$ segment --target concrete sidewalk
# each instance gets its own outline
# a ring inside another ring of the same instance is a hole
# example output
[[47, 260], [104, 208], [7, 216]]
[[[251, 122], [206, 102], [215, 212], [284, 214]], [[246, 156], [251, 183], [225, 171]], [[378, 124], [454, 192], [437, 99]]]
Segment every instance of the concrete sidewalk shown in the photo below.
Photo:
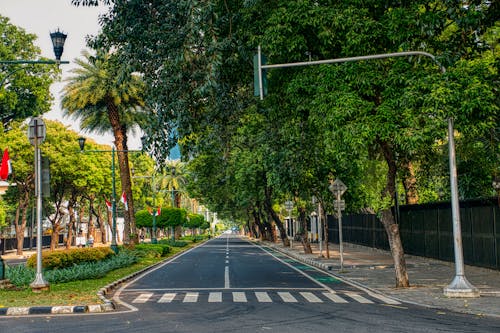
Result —
[[[280, 243], [272, 243], [266, 242], [265, 244], [296, 258], [308, 262], [327, 270], [333, 274], [349, 281], [380, 292], [401, 301], [436, 308], [445, 311], [454, 311], [473, 314], [500, 317], [500, 271], [470, 266], [465, 266], [465, 277], [482, 292], [480, 298], [449, 298], [443, 295], [443, 290], [452, 280], [455, 275], [455, 265], [451, 263], [427, 258], [405, 255], [411, 288], [395, 288], [395, 275], [392, 257], [389, 252], [348, 243], [344, 243], [344, 269], [340, 272], [340, 257], [338, 244], [329, 244], [330, 254], [330, 260], [319, 256], [319, 245], [312, 243], [313, 254], [305, 255], [300, 242], [294, 242], [293, 247], [285, 247]], [[322, 254], [326, 256], [324, 249]]]

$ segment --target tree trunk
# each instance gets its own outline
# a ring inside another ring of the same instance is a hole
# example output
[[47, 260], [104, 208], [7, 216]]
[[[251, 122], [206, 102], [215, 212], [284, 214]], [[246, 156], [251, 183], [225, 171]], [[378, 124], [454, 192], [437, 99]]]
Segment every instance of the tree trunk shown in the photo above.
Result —
[[59, 234], [59, 228], [57, 227], [55, 228], [54, 228], [52, 233], [51, 236], [51, 240], [50, 247], [51, 251], [55, 250], [58, 246]]
[[256, 208], [255, 208], [252, 213], [254, 218], [254, 225], [256, 225], [258, 229], [261, 241], [262, 240], [267, 240], [267, 235], [265, 231], [264, 227], [261, 222], [259, 214]]
[[[407, 271], [403, 247], [400, 236], [399, 227], [395, 222], [394, 216], [390, 208], [386, 208], [381, 211], [381, 221], [387, 233], [391, 252], [394, 262], [396, 277], [396, 287], [410, 287]], [[378, 142], [381, 148], [388, 167], [386, 182], [386, 186], [381, 195], [381, 202], [394, 202], [396, 175], [396, 165], [392, 148], [388, 142], [379, 140]]]
[[[15, 225], [17, 246], [16, 251], [16, 255], [22, 255], [23, 253], [24, 239], [24, 235], [27, 222], [27, 214], [29, 199], [29, 191], [26, 190], [21, 192], [18, 206], [16, 210]], [[23, 186], [24, 190], [27, 188]], [[19, 223], [19, 219], [22, 221]]]
[[405, 194], [406, 204], [412, 205], [414, 204], [418, 204], [419, 198], [417, 187], [417, 179], [416, 179], [414, 167], [411, 161], [408, 161], [402, 164], [403, 170], [403, 183], [405, 190]]
[[96, 214], [98, 215], [96, 216], [101, 234], [101, 242], [102, 244], [106, 244], [108, 240], [106, 232], [106, 226], [102, 217], [101, 212], [101, 208], [102, 207], [98, 206]]
[[394, 221], [394, 217], [392, 212], [390, 209], [386, 209], [381, 212], [381, 220], [387, 233], [390, 246], [391, 252], [394, 262], [396, 278], [396, 286], [397, 288], [410, 286], [407, 272], [406, 265], [403, 248], [400, 236], [399, 227]]
[[304, 251], [305, 254], [310, 254], [312, 253], [312, 249], [309, 240], [307, 236], [307, 222], [306, 217], [305, 210], [302, 206], [298, 208], [299, 214], [299, 222], [300, 226], [299, 233], [297, 234], [300, 238]]
[[134, 204], [131, 181], [128, 156], [127, 133], [126, 127], [121, 122], [117, 108], [114, 104], [111, 96], [107, 102], [108, 117], [113, 130], [115, 146], [117, 150], [118, 162], [120, 172], [121, 188], [126, 193], [128, 209], [124, 211], [124, 235], [123, 243], [127, 245], [132, 245], [138, 242], [138, 237], [135, 225]]
[[68, 204], [69, 221], [68, 230], [68, 235], [66, 241], [66, 249], [69, 249], [71, 246], [73, 242], [73, 236], [74, 238], [73, 231], [76, 220], [75, 216], [75, 212], [73, 206], [70, 204]]
[[321, 224], [323, 225], [324, 235], [322, 235], [323, 240], [325, 249], [326, 257], [328, 259], [330, 258], [329, 245], [329, 233], [327, 216], [322, 204], [320, 204], [319, 210], [319, 214], [322, 218]]
[[264, 207], [270, 215], [272, 219], [275, 223], [278, 228], [283, 245], [283, 246], [288, 247], [290, 246], [290, 242], [287, 236], [285, 228], [277, 213], [276, 213], [272, 207], [271, 194], [272, 189], [266, 186], [265, 193]]

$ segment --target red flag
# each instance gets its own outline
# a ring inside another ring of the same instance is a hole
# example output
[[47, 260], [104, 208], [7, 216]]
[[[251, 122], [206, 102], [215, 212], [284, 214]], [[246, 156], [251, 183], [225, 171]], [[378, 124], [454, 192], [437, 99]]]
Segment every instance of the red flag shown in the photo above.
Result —
[[5, 148], [4, 153], [2, 158], [2, 162], [0, 168], [0, 178], [5, 181], [12, 172], [12, 167], [7, 148], [6, 150]]
[[108, 201], [105, 197], [105, 203], [109, 211], [112, 211], [112, 205], [110, 201]]
[[157, 215], [156, 213], [157, 216], [161, 215], [161, 208], [159, 205], [157, 209]]
[[125, 191], [123, 191], [120, 201], [122, 202], [124, 206], [126, 211], [128, 211], [128, 207], [127, 198]]

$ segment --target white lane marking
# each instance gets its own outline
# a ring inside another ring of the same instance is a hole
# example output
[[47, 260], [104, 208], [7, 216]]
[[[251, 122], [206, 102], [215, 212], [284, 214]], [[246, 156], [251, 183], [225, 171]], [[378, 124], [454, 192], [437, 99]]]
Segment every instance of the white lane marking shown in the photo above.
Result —
[[224, 283], [224, 287], [225, 289], [229, 289], [230, 288], [229, 271], [229, 267], [227, 266], [225, 266]]
[[153, 295], [153, 293], [142, 293], [133, 300], [132, 303], [146, 303]]
[[332, 301], [336, 303], [347, 303], [349, 302], [339, 296], [333, 292], [324, 292], [323, 295], [328, 298]]
[[308, 302], [313, 303], [323, 303], [323, 301], [315, 295], [313, 293], [309, 292], [300, 292], [300, 295], [305, 298]]
[[348, 291], [347, 290], [344, 294], [355, 300], [360, 303], [367, 304], [373, 304], [373, 302], [371, 300], [367, 299], [360, 295], [356, 293]]
[[222, 292], [210, 292], [209, 295], [208, 302], [211, 303], [222, 302]]
[[255, 292], [255, 295], [258, 301], [258, 302], [265, 303], [271, 303], [272, 301], [272, 300], [268, 294], [267, 292]]
[[247, 300], [245, 292], [233, 292], [232, 294], [233, 298], [233, 302], [247, 302]]
[[401, 305], [401, 303], [400, 302], [390, 298], [386, 297], [385, 296], [373, 293], [367, 293], [372, 297], [378, 299], [386, 303], [386, 304], [397, 305]]
[[183, 301], [185, 303], [192, 303], [197, 302], [199, 294], [200, 293], [186, 293], [186, 294]]
[[288, 303], [293, 302], [293, 303], [298, 302], [296, 298], [291, 295], [291, 293], [287, 292], [278, 292], [278, 294], [281, 298], [283, 301]]
[[227, 264], [230, 262], [227, 260], [224, 262]]
[[176, 294], [177, 293], [165, 293], [158, 301], [158, 303], [170, 303], [175, 298]]

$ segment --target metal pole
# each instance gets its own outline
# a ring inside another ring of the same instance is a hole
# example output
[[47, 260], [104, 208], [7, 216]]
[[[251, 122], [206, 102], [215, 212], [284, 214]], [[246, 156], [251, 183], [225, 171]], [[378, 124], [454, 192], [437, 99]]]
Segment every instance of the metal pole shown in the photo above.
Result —
[[152, 177], [152, 181], [153, 189], [152, 187], [153, 193], [153, 219], [152, 232], [151, 243], [153, 244], [157, 244], [156, 233], [156, 221], [157, 209], [155, 212], [156, 206], [156, 186], [154, 180], [154, 174], [152, 174], [151, 179]]
[[343, 256], [343, 243], [342, 224], [342, 216], [340, 202], [340, 191], [336, 191], [337, 197], [337, 211], [338, 217], [339, 237], [339, 242], [340, 262], [340, 271], [343, 271], [343, 261], [344, 263]]
[[116, 206], [116, 191], [115, 168], [115, 149], [113, 145], [112, 150], [112, 160], [111, 164], [112, 180], [112, 236], [111, 249], [116, 253], [118, 253], [117, 238], [117, 228], [116, 217], [117, 213]]
[[[174, 187], [172, 187], [171, 194], [172, 208], [175, 208], [175, 191]], [[175, 230], [174, 226], [171, 226], [171, 238], [174, 242], [175, 240]]]
[[35, 173], [36, 207], [37, 233], [37, 257], [36, 274], [35, 279], [30, 285], [33, 291], [38, 292], [49, 289], [49, 283], [44, 279], [42, 271], [42, 221], [41, 217], [42, 211], [42, 204], [41, 181], [41, 156], [40, 149], [38, 145], [38, 126], [39, 125], [35, 124], [34, 147], [35, 145]]
[[322, 203], [318, 202], [318, 217], [317, 215], [318, 223], [319, 235], [318, 239], [319, 243], [319, 256], [322, 257], [323, 257], [322, 250], [322, 244], [323, 240], [322, 237], [323, 229], [323, 225], [321, 215], [321, 204]]
[[453, 118], [448, 118], [449, 154], [450, 181], [451, 191], [452, 216], [453, 224], [454, 245], [455, 263], [455, 276], [451, 283], [444, 289], [444, 295], [451, 297], [479, 297], [480, 293], [478, 289], [468, 282], [465, 276], [464, 270], [463, 253], [461, 230], [460, 215], [458, 193], [457, 175], [455, 149]]
[[263, 90], [263, 86], [262, 67], [261, 51], [261, 47], [259, 44], [258, 49], [258, 70], [259, 88], [260, 100], [263, 100], [264, 95]]

